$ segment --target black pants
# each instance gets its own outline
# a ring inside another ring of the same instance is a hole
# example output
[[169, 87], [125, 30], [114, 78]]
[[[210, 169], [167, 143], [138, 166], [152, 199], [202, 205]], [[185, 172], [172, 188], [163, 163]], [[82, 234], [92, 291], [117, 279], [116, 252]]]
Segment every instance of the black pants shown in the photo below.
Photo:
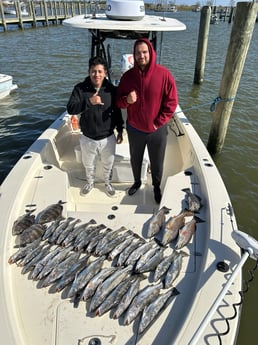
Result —
[[167, 141], [167, 125], [164, 125], [156, 131], [152, 133], [145, 133], [129, 130], [128, 131], [128, 136], [130, 151], [130, 156], [132, 169], [135, 182], [141, 182], [141, 172], [144, 153], [145, 147], [147, 146], [150, 162], [151, 169], [152, 181], [153, 186], [160, 186], [161, 181], [163, 172], [163, 165], [166, 147]]

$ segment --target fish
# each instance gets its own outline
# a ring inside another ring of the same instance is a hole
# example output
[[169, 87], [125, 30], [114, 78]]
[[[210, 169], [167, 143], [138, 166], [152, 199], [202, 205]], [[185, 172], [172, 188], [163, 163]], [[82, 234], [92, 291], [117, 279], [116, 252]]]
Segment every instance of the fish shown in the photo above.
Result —
[[78, 241], [76, 237], [76, 240], [74, 244], [74, 250], [77, 251], [81, 250], [82, 249], [87, 248], [87, 246], [94, 237], [98, 236], [98, 235], [102, 230], [106, 228], [107, 227], [103, 224], [101, 224], [88, 229], [89, 230], [86, 234], [85, 232], [83, 237], [79, 240]]
[[68, 226], [74, 219], [73, 217], [68, 217], [68, 218], [64, 220], [64, 221], [60, 223], [52, 233], [50, 237], [47, 238], [48, 242], [53, 244], [56, 243], [57, 240], [59, 236]]
[[139, 292], [134, 298], [126, 312], [124, 319], [124, 325], [128, 325], [134, 320], [135, 320], [142, 310], [150, 303], [155, 299], [156, 299], [159, 294], [163, 286], [162, 282], [158, 284], [148, 285], [141, 290]]
[[98, 255], [107, 255], [119, 244], [124, 241], [126, 237], [130, 236], [132, 232], [131, 231], [130, 229], [123, 234], [119, 234], [104, 245], [99, 251]]
[[95, 312], [96, 316], [101, 316], [119, 303], [122, 297], [127, 291], [132, 283], [133, 279], [134, 278], [130, 277], [126, 279], [121, 281], [100, 305], [96, 310]]
[[30, 252], [34, 250], [34, 249], [40, 245], [41, 240], [40, 238], [27, 245], [26, 246], [21, 248], [9, 257], [8, 262], [10, 264], [16, 263], [23, 258]]
[[164, 246], [173, 241], [178, 236], [179, 230], [180, 228], [184, 226], [185, 222], [185, 217], [189, 216], [193, 216], [193, 212], [188, 210], [184, 210], [184, 211], [177, 215], [178, 216], [170, 217], [166, 222], [160, 243]]
[[145, 307], [142, 313], [142, 314], [139, 326], [138, 333], [141, 334], [159, 317], [162, 312], [171, 302], [179, 293], [179, 291], [175, 288], [173, 288], [155, 298], [155, 300]]
[[164, 258], [163, 259], [157, 266], [154, 273], [153, 280], [155, 282], [157, 282], [167, 271], [175, 256], [176, 251], [173, 251], [172, 253]]
[[66, 247], [74, 242], [76, 237], [85, 230], [91, 225], [98, 223], [93, 219], [92, 218], [89, 222], [81, 224], [81, 225], [74, 228], [72, 232], [71, 231], [63, 241], [61, 245], [64, 247]]
[[34, 270], [34, 269], [36, 265], [41, 259], [42, 258], [47, 255], [50, 249], [50, 245], [46, 244], [43, 244], [39, 251], [37, 255], [36, 256], [34, 252], [33, 258], [30, 258], [28, 262], [26, 259], [26, 263], [25, 263], [23, 268], [21, 272], [23, 274], [24, 274], [30, 271]]
[[87, 245], [85, 249], [86, 252], [89, 253], [94, 253], [96, 247], [99, 241], [105, 236], [107, 232], [111, 232], [112, 230], [108, 228], [106, 231], [102, 232], [101, 231], [97, 234], [95, 236], [91, 236], [90, 241]]
[[153, 241], [148, 241], [150, 242], [146, 242], [134, 249], [130, 254], [125, 262], [125, 265], [135, 265], [139, 258], [146, 253], [151, 249], [155, 247], [156, 249], [156, 243]]
[[96, 259], [90, 263], [77, 275], [76, 276], [68, 293], [67, 297], [69, 298], [73, 297], [84, 288], [90, 280], [96, 274], [101, 270], [105, 258], [104, 256]]
[[92, 278], [87, 284], [82, 295], [81, 299], [84, 301], [85, 301], [94, 295], [95, 292], [98, 286], [108, 277], [117, 269], [114, 267], [107, 267], [103, 269]]
[[52, 204], [48, 206], [39, 213], [36, 219], [36, 222], [39, 224], [44, 224], [55, 220], [62, 216], [63, 207], [62, 205], [66, 202], [59, 200], [59, 202], [55, 204]]
[[73, 264], [78, 261], [79, 258], [81, 254], [80, 252], [71, 252], [71, 254], [66, 257], [64, 261], [63, 261], [58, 265], [54, 267], [50, 274], [46, 276], [46, 277], [41, 285], [41, 287], [46, 287], [53, 283], [61, 277], [68, 269]]
[[56, 255], [55, 255], [49, 260], [41, 271], [38, 276], [38, 279], [42, 279], [43, 278], [51, 272], [54, 268], [57, 265], [65, 259], [69, 254], [72, 248], [70, 247], [63, 249], [62, 247], [56, 247], [61, 249], [59, 251], [57, 248], [56, 252]]
[[46, 228], [46, 226], [42, 224], [32, 224], [32, 225], [24, 230], [19, 236], [18, 243], [19, 243], [18, 247], [19, 246], [23, 247], [37, 239], [41, 238]]
[[36, 209], [29, 211], [27, 210], [25, 214], [19, 217], [18, 218], [18, 219], [14, 221], [12, 228], [12, 235], [18, 235], [22, 233], [25, 229], [29, 227], [33, 224], [35, 223], [35, 215], [32, 215], [32, 214], [35, 210]]
[[98, 306], [102, 303], [112, 290], [122, 281], [131, 273], [133, 268], [132, 266], [129, 266], [124, 268], [116, 270], [112, 275], [103, 281], [103, 283], [98, 286], [91, 300], [90, 307], [89, 305], [89, 310], [92, 312], [96, 310]]
[[[60, 252], [62, 248], [58, 246], [54, 249], [50, 250], [48, 254], [45, 255], [42, 259], [38, 261], [33, 270], [31, 274], [31, 278], [34, 280], [37, 280], [38, 278], [39, 273], [43, 270], [49, 260]], [[52, 249], [54, 247], [50, 245]]]
[[61, 245], [64, 240], [68, 235], [71, 231], [72, 232], [76, 224], [80, 223], [81, 221], [80, 219], [76, 219], [72, 222], [61, 232], [56, 240], [56, 244], [59, 245]]
[[45, 240], [51, 237], [54, 232], [60, 224], [61, 221], [65, 219], [61, 217], [51, 223], [46, 229], [42, 237], [42, 240]]
[[86, 266], [90, 255], [89, 256], [88, 254], [83, 256], [66, 271], [58, 282], [56, 283], [55, 288], [55, 292], [59, 292], [63, 289], [70, 283], [74, 280], [76, 275], [80, 273]]
[[157, 234], [160, 231], [164, 225], [166, 220], [166, 214], [168, 214], [171, 209], [170, 209], [165, 206], [163, 206], [157, 213], [152, 216], [149, 222], [149, 224], [147, 232], [147, 238], [150, 238]]
[[167, 289], [171, 287], [173, 283], [179, 275], [180, 272], [182, 267], [182, 263], [183, 257], [187, 256], [187, 254], [185, 252], [181, 251], [179, 252], [175, 252], [175, 254], [173, 260], [170, 265], [167, 271], [163, 282], [164, 284], [164, 288]]
[[201, 198], [197, 195], [191, 192], [189, 188], [185, 188], [181, 190], [186, 193], [186, 198], [188, 206], [188, 209], [189, 211], [198, 212], [202, 206], [201, 202]]
[[127, 265], [129, 265], [129, 263], [127, 263], [127, 261], [132, 252], [141, 246], [145, 243], [145, 240], [140, 238], [135, 241], [133, 240], [129, 246], [128, 246], [120, 253], [116, 263], [117, 266], [120, 267], [126, 264]]
[[142, 277], [141, 276], [137, 276], [137, 278], [133, 281], [131, 285], [127, 291], [121, 298], [121, 299], [114, 312], [112, 316], [113, 319], [117, 319], [126, 311], [134, 297], [138, 294], [140, 287], [140, 283], [142, 279]]
[[[164, 253], [164, 249], [162, 248], [156, 248], [152, 250], [149, 251], [153, 253], [145, 260], [146, 256], [141, 257], [137, 263], [134, 271], [137, 273], [142, 273], [151, 271], [155, 270], [157, 266], [161, 261], [163, 258]], [[140, 259], [144, 258], [143, 259], [143, 260]]]
[[133, 233], [132, 234], [125, 238], [125, 240], [119, 244], [114, 248], [112, 250], [108, 255], [108, 260], [111, 261], [115, 259], [121, 252], [131, 244], [133, 239], [135, 238], [139, 238], [139, 236], [137, 234]]
[[45, 243], [41, 244], [39, 242], [39, 244], [35, 249], [31, 251], [22, 259], [20, 261], [18, 264], [18, 266], [24, 266], [30, 262], [42, 252], [44, 247], [48, 249], [49, 251], [50, 247], [50, 246]]
[[196, 223], [199, 223], [204, 222], [203, 220], [196, 216], [192, 219], [192, 220], [186, 223], [179, 231], [178, 239], [176, 245], [175, 244], [175, 249], [179, 250], [189, 243], [192, 238], [192, 237], [196, 230]]
[[119, 235], [120, 232], [123, 232], [127, 229], [123, 226], [118, 229], [108, 233], [107, 234], [101, 241], [100, 240], [97, 246], [96, 245], [95, 253], [96, 255], [100, 255], [101, 250], [103, 250], [103, 248], [115, 238]]

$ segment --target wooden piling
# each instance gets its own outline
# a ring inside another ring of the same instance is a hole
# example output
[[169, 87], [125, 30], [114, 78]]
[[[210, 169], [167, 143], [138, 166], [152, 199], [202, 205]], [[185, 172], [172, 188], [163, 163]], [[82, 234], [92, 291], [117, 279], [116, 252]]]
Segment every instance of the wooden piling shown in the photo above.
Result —
[[238, 2], [231, 34], [230, 41], [225, 62], [219, 93], [219, 97], [213, 117], [213, 120], [209, 136], [207, 147], [210, 154], [214, 155], [220, 152], [223, 146], [231, 113], [241, 76], [251, 39], [255, 24], [258, 8], [258, 2]]
[[203, 82], [205, 65], [207, 48], [208, 43], [209, 29], [210, 25], [211, 7], [209, 6], [204, 6], [201, 10], [200, 22], [199, 29], [199, 35], [198, 39], [197, 52], [195, 68], [194, 77], [194, 82], [195, 84], [199, 84]]

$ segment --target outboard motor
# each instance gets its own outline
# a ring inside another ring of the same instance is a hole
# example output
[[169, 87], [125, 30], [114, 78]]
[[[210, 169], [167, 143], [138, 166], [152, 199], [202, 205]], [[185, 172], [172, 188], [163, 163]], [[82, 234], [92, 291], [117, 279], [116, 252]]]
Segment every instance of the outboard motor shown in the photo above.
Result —
[[128, 70], [132, 68], [134, 64], [134, 58], [133, 54], [124, 54], [122, 55], [121, 64], [121, 72], [122, 74], [126, 72]]

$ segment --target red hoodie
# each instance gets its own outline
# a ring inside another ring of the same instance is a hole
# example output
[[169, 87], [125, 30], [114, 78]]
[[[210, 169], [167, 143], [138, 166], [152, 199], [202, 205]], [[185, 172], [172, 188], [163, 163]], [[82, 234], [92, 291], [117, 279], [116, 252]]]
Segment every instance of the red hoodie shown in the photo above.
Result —
[[[136, 41], [134, 45], [134, 58], [135, 56], [135, 49], [137, 42], [142, 41], [148, 44], [150, 56], [150, 62], [148, 67], [143, 73], [140, 69], [136, 63], [135, 63], [133, 68], [124, 73], [120, 81], [117, 92], [117, 106], [120, 108], [127, 108], [127, 120], [129, 125], [141, 131], [149, 133], [154, 132], [158, 128], [167, 123], [173, 115], [176, 109], [178, 103], [178, 99], [176, 85], [174, 78], [167, 68], [156, 63], [156, 53], [151, 43], [148, 39], [142, 38]], [[132, 104], [127, 104], [127, 95], [135, 89], [137, 96], [137, 101]]]

